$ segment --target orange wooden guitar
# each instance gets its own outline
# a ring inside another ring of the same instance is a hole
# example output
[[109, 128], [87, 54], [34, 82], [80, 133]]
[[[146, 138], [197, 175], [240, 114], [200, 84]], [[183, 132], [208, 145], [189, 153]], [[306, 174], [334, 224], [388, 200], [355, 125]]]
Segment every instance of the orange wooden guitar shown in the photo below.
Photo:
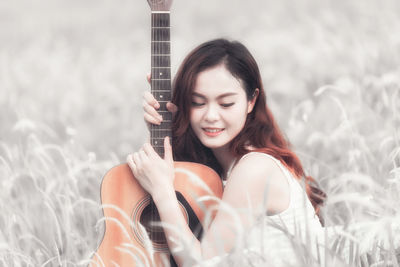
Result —
[[[101, 186], [101, 197], [105, 222], [105, 231], [103, 239], [92, 259], [90, 266], [177, 266], [169, 252], [165, 236], [161, 227], [152, 222], [159, 222], [159, 215], [150, 195], [144, 190], [136, 180], [127, 164], [123, 164], [113, 168], [104, 176]], [[166, 104], [171, 98], [170, 47], [170, 8], [172, 0], [148, 0], [152, 12], [151, 45], [151, 78], [151, 92], [161, 105], [159, 112], [163, 117], [162, 125], [151, 125], [150, 134], [151, 143], [155, 150], [163, 157], [163, 140], [166, 135], [171, 136], [171, 128], [172, 114], [166, 110]], [[183, 213], [192, 232], [200, 239], [203, 229], [203, 221], [207, 213], [216, 202], [212, 201], [198, 202], [199, 197], [211, 195], [211, 196], [221, 198], [222, 194], [222, 183], [216, 172], [210, 168], [200, 164], [185, 162], [174, 162], [175, 176], [174, 184], [177, 196]]]

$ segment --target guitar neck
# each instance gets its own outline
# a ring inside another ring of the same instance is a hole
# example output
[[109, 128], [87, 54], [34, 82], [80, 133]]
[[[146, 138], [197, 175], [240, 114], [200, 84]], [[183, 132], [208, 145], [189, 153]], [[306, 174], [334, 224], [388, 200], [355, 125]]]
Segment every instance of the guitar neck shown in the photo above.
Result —
[[170, 12], [152, 12], [151, 17], [151, 92], [155, 98], [160, 104], [159, 113], [163, 118], [161, 125], [151, 125], [150, 130], [150, 141], [156, 152], [163, 158], [164, 155], [163, 139], [167, 136], [171, 137], [172, 114], [166, 109], [166, 103], [171, 100], [171, 79], [170, 56]]

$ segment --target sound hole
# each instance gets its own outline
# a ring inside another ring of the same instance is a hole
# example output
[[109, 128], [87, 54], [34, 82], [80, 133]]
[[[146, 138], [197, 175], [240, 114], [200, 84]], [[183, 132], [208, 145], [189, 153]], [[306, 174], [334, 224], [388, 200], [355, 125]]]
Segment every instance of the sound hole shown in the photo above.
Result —
[[158, 225], [154, 225], [154, 223], [159, 224], [160, 220], [159, 214], [155, 205], [152, 201], [144, 208], [140, 217], [140, 222], [146, 230], [147, 233], [149, 237], [154, 243], [158, 245], [163, 245], [167, 243], [166, 238], [162, 227]]
[[[138, 229], [140, 229], [139, 224], [141, 224], [145, 229], [150, 240], [152, 241], [154, 250], [160, 252], [168, 252], [168, 247], [165, 235], [162, 226], [156, 225], [160, 223], [160, 218], [156, 207], [150, 196], [146, 196], [139, 201], [133, 211], [132, 218], [135, 225], [132, 230], [134, 238], [143, 246], [145, 237], [143, 232]], [[188, 214], [184, 205], [179, 201], [181, 211], [187, 223], [189, 222]]]

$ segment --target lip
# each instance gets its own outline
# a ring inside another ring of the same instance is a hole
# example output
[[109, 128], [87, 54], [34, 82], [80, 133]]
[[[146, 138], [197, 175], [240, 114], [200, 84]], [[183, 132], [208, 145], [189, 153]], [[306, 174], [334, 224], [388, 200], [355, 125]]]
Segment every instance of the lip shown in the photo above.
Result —
[[[203, 131], [205, 135], [210, 136], [208, 137], [213, 137], [217, 136], [223, 132], [224, 130], [224, 128], [218, 128], [210, 127], [206, 127], [201, 129], [203, 130]], [[214, 132], [209, 132], [205, 130], [207, 129], [208, 130], [218, 130]]]

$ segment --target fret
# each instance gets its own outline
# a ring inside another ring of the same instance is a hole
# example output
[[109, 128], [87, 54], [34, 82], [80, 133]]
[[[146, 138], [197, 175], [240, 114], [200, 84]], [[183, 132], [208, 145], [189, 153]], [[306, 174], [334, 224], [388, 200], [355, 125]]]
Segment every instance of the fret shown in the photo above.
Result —
[[164, 129], [169, 130], [169, 129], [171, 126], [172, 120], [165, 120], [163, 116], [163, 120], [160, 125], [156, 125], [159, 127], [164, 127]]
[[171, 70], [171, 68], [169, 67], [158, 67], [154, 66], [150, 68], [153, 70], [151, 71], [158, 72], [156, 71], [161, 71], [170, 72]]
[[[167, 124], [168, 123], [172, 123], [172, 120], [167, 120], [163, 119], [162, 123], [161, 121], [161, 126], [163, 123]], [[158, 124], [158, 126], [159, 126], [159, 125]]]
[[165, 102], [171, 101], [171, 93], [167, 92], [163, 93], [164, 92], [153, 92], [153, 95], [156, 100], [157, 98], [157, 101], [162, 103]]
[[169, 91], [171, 90], [171, 82], [169, 81], [152, 81], [151, 85], [155, 92], [158, 88], [158, 90], [162, 90]]
[[170, 67], [170, 56], [168, 55], [152, 55], [151, 60], [151, 66], [154, 67]]
[[166, 27], [170, 26], [170, 16], [169, 12], [167, 13], [152, 13], [151, 18], [152, 16], [151, 26], [154, 27]]
[[161, 149], [165, 146], [163, 145], [156, 145], [152, 144], [153, 147], [156, 152], [158, 150], [156, 149]]
[[[153, 89], [152, 92], [152, 94], [157, 93], [167, 93], [171, 91], [169, 88], [168, 90], [166, 89], [161, 90]], [[157, 82], [156, 80], [155, 82]]]
[[164, 152], [164, 147], [155, 147], [154, 149], [160, 156], [161, 157], [163, 158], [164, 156], [165, 150]]
[[152, 87], [154, 90], [154, 91], [158, 90], [162, 90], [169, 91], [171, 90], [171, 82], [169, 81], [153, 81], [152, 86]]
[[164, 101], [157, 99], [158, 103], [160, 104], [160, 108], [158, 109], [162, 110], [160, 111], [167, 110], [166, 105], [169, 101], [167, 100], [168, 101]]
[[166, 27], [150, 27], [153, 29], [170, 29], [170, 27], [168, 26]]
[[170, 29], [168, 28], [152, 28], [152, 36], [151, 36], [153, 41], [165, 41], [170, 40]]
[[160, 129], [169, 130], [169, 129], [171, 125], [172, 120], [170, 119], [168, 120], [163, 118], [163, 122], [162, 120], [161, 124], [157, 125], [153, 125], [153, 128], [156, 129]]
[[165, 79], [170, 80], [171, 78], [171, 73], [169, 68], [167, 68], [153, 67], [152, 70], [151, 76], [153, 80], [158, 80]]
[[150, 138], [150, 143], [155, 144], [158, 142], [159, 143], [163, 144], [163, 141], [166, 136], [169, 136], [171, 140], [172, 132], [168, 129], [167, 131], [166, 129], [163, 131], [155, 131], [153, 134], [151, 140]]
[[167, 133], [171, 130], [169, 129], [152, 129], [152, 131], [155, 131], [154, 134], [156, 138], [158, 133], [159, 137], [163, 137], [167, 136]]
[[168, 111], [167, 111], [163, 114], [159, 114], [162, 116], [163, 120], [160, 125], [152, 124], [151, 125], [152, 128], [156, 129], [165, 128], [169, 128], [172, 121], [172, 114]]
[[155, 140], [155, 138], [163, 139], [167, 136], [171, 136], [171, 131], [168, 129], [163, 129], [161, 130], [154, 130], [153, 139], [151, 140]]
[[150, 143], [153, 145], [163, 145], [164, 139], [167, 136], [169, 136], [171, 140], [172, 134], [170, 130], [167, 131], [161, 132], [155, 132], [155, 135], [150, 139]]
[[[151, 139], [150, 142], [153, 146], [154, 145], [163, 146], [164, 140], [164, 138], [168, 135], [163, 135], [156, 139]], [[169, 134], [168, 136], [171, 138], [171, 137]]]
[[165, 137], [157, 137], [159, 138], [154, 138], [150, 139], [151, 143], [152, 141], [154, 145], [161, 145], [162, 147], [164, 140]]
[[166, 105], [166, 103], [169, 101], [160, 101], [156, 98], [158, 101], [160, 105], [160, 107], [157, 111], [163, 118], [163, 120], [172, 120], [172, 116], [171, 112], [168, 111]]

